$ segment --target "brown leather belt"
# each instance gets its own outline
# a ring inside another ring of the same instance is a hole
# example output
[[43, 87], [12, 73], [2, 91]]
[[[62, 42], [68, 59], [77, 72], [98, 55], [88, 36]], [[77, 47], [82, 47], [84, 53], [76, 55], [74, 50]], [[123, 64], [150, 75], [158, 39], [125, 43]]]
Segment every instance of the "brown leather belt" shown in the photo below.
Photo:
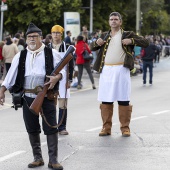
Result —
[[106, 64], [106, 63], [103, 65], [112, 66], [119, 65], [123, 65], [124, 63], [123, 62], [121, 63], [110, 64]]
[[43, 87], [41, 86], [37, 86], [33, 89], [24, 89], [24, 92], [27, 93], [33, 93], [37, 95], [38, 93], [42, 91]]

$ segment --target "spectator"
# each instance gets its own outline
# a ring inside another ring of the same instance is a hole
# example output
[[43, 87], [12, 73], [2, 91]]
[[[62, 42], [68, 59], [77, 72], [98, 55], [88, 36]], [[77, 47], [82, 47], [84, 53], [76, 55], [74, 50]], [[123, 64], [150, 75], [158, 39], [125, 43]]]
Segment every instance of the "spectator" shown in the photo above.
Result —
[[141, 50], [142, 48], [138, 46], [135, 46], [134, 49], [134, 57], [142, 55], [141, 54]]
[[23, 38], [25, 41], [24, 36], [24, 32], [22, 30], [18, 30], [19, 35], [20, 33], [20, 38]]
[[156, 39], [155, 44], [157, 48], [155, 55], [155, 62], [158, 62], [159, 64], [160, 56], [162, 51], [162, 47], [160, 43], [160, 41], [159, 43]]
[[157, 48], [153, 41], [153, 38], [149, 38], [148, 40], [150, 44], [149, 45], [148, 47], [144, 48], [144, 56], [142, 57], [143, 63], [143, 85], [146, 85], [146, 78], [147, 68], [149, 68], [149, 84], [152, 85], [153, 81], [153, 61], [155, 57], [155, 53], [157, 49]]
[[21, 37], [20, 33], [16, 33], [13, 39], [13, 44], [14, 42], [17, 46], [19, 41], [19, 40]]
[[71, 35], [71, 31], [66, 31], [67, 36], [66, 36], [64, 40], [66, 44], [67, 45], [71, 45], [72, 43], [71, 42], [71, 38], [70, 38], [72, 34]]
[[12, 60], [15, 55], [19, 52], [17, 45], [14, 43], [12, 41], [10, 37], [6, 37], [5, 42], [6, 43], [3, 47], [2, 54], [3, 55], [6, 68], [6, 73], [7, 73], [11, 65]]
[[82, 30], [79, 35], [84, 36], [88, 39], [86, 40], [90, 40], [91, 38], [90, 30], [89, 32], [86, 25], [85, 24], [82, 28]]
[[[93, 68], [94, 63], [96, 62], [98, 51], [92, 51], [93, 59], [91, 64]], [[98, 33], [96, 32], [94, 32], [91, 34], [92, 36], [91, 42], [95, 42], [98, 38]]]
[[4, 60], [2, 53], [2, 50], [5, 43], [2, 41], [0, 41], [0, 80], [2, 78], [3, 72], [3, 62], [4, 64], [3, 60]]
[[88, 60], [84, 60], [83, 56], [82, 52], [83, 54], [85, 47], [90, 54], [91, 52], [88, 46], [89, 45], [85, 42], [86, 37], [84, 35], [84, 37], [80, 35], [77, 38], [77, 43], [75, 47], [76, 47], [76, 51], [75, 51], [77, 56], [76, 59], [76, 63], [78, 67], [78, 84], [77, 89], [81, 89], [82, 88], [81, 81], [82, 76], [83, 72], [83, 68], [85, 68], [88, 74], [92, 84], [92, 88], [95, 89], [96, 89], [93, 76], [91, 70], [90, 65], [90, 61]]
[[75, 46], [77, 41], [75, 37], [73, 37], [71, 43], [71, 44]]
[[18, 45], [17, 46], [19, 51], [21, 51], [25, 49], [25, 40], [22, 38], [20, 38], [18, 42]]

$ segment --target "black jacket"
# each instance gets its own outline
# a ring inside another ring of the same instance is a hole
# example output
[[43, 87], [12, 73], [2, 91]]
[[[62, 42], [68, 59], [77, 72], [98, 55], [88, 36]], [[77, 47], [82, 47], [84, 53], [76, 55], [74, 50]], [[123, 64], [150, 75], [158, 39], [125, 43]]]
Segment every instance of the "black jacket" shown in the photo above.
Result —
[[142, 58], [143, 61], [153, 61], [153, 59], [154, 59], [156, 54], [157, 48], [155, 44], [151, 43], [147, 48], [144, 48], [144, 56]]
[[[132, 53], [135, 45], [138, 46], [146, 48], [149, 44], [148, 40], [142, 37], [135, 34], [134, 32], [130, 31], [125, 31], [122, 29], [121, 28], [122, 36], [122, 40], [128, 38], [132, 40], [132, 44], [130, 45], [123, 45], [122, 43], [122, 47], [126, 54], [124, 61], [124, 67], [126, 67], [130, 69], [131, 71], [134, 67], [134, 60], [133, 55]], [[103, 39], [107, 34], [110, 36], [107, 36], [106, 41], [106, 43], [101, 46], [98, 46], [95, 41], [91, 43], [90, 46], [91, 51], [94, 51], [99, 50], [99, 51], [96, 62], [95, 63], [93, 69], [99, 72], [103, 72], [102, 71], [104, 65], [106, 53], [109, 45], [109, 43], [111, 39], [110, 35], [110, 31], [106, 33], [103, 33], [101, 37]]]

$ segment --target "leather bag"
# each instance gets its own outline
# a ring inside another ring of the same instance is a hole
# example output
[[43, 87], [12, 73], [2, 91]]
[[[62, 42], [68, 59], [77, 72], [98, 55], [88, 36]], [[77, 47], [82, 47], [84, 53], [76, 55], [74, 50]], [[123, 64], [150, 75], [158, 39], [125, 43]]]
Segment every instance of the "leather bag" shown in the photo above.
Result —
[[88, 54], [90, 53], [86, 50], [84, 50], [83, 54], [83, 58], [86, 60], [92, 60], [93, 58], [92, 54]]
[[84, 45], [84, 50], [82, 54], [85, 61], [86, 60], [92, 60], [93, 59], [93, 55], [91, 53], [90, 55], [86, 48], [85, 43]]

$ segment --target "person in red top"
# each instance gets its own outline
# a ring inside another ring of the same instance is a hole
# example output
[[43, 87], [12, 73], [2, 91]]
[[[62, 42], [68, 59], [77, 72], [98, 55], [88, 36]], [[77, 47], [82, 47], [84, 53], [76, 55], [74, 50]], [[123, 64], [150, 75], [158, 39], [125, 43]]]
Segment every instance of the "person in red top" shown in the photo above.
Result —
[[77, 89], [81, 89], [82, 88], [81, 81], [82, 76], [83, 72], [83, 68], [85, 68], [88, 74], [92, 84], [92, 88], [95, 89], [96, 89], [94, 82], [94, 80], [90, 66], [90, 60], [84, 60], [83, 55], [82, 55], [85, 49], [90, 53], [91, 53], [91, 51], [88, 46], [88, 45], [85, 41], [85, 37], [80, 35], [77, 38], [77, 44], [75, 45], [76, 49], [75, 54], [76, 52], [77, 57], [76, 58], [76, 64], [78, 67], [78, 84]]
[[0, 79], [1, 79], [3, 72], [2, 67], [3, 69], [3, 60], [2, 49], [5, 43], [2, 41], [0, 41]]

